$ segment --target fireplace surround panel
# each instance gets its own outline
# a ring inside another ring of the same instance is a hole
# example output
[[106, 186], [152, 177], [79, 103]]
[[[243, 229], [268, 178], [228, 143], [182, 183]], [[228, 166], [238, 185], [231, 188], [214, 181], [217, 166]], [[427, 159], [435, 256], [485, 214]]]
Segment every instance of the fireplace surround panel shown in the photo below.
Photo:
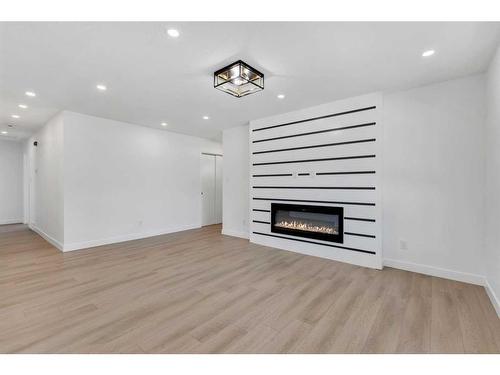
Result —
[[382, 223], [380, 171], [382, 164], [382, 151], [383, 128], [381, 110], [383, 102], [381, 93], [371, 93], [252, 121], [249, 126], [250, 186], [249, 238], [252, 243], [378, 269], [382, 268]]

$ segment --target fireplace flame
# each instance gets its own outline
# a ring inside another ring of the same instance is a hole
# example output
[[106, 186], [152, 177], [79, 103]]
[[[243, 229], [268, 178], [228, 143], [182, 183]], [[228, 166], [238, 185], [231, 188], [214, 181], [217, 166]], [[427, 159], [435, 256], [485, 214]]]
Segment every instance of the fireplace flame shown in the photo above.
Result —
[[278, 227], [303, 231], [315, 232], [335, 235], [339, 235], [337, 228], [330, 226], [320, 225], [316, 225], [300, 221], [294, 221], [296, 220], [290, 221], [283, 220], [276, 223], [275, 226]]

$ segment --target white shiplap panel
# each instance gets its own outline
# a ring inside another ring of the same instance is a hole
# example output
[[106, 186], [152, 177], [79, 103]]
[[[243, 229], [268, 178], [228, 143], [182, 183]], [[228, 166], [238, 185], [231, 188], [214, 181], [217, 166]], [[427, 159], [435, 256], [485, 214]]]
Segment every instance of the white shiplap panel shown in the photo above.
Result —
[[[376, 155], [377, 150], [377, 146], [375, 142], [371, 142], [367, 143], [360, 143], [331, 147], [326, 147], [305, 149], [293, 150], [281, 152], [252, 155], [252, 165], [259, 163], [267, 163], [286, 162], [302, 160], [333, 158], [342, 158], [372, 155]], [[305, 164], [308, 162], [303, 162], [300, 164]], [[322, 161], [326, 163], [330, 161]]]
[[252, 216], [252, 220], [266, 221], [270, 221], [270, 212], [253, 212]]
[[321, 190], [299, 189], [256, 189], [251, 186], [252, 192], [254, 197], [277, 198], [283, 199], [306, 200], [329, 201], [351, 202], [368, 203], [376, 203], [377, 198], [376, 196], [377, 192], [374, 190]]
[[252, 180], [252, 185], [266, 185], [271, 186], [282, 185], [321, 186], [347, 186], [351, 185], [356, 186], [376, 186], [377, 178], [375, 174], [338, 175], [329, 175], [317, 176], [313, 174], [308, 176], [280, 176], [276, 177], [272, 176], [266, 177], [254, 177]]
[[[327, 118], [278, 127], [262, 130], [251, 130], [252, 141], [259, 141], [270, 138], [287, 136], [301, 134], [311, 132], [350, 127], [375, 122], [373, 114], [377, 110], [367, 110], [369, 111], [360, 112], [342, 116]], [[270, 127], [278, 124], [269, 124]], [[324, 113], [320, 115], [326, 115], [329, 113]]]
[[367, 238], [348, 235], [347, 235], [344, 230], [344, 240], [343, 244], [346, 246], [366, 250], [376, 250], [375, 240], [371, 238]]
[[348, 220], [344, 220], [344, 231], [346, 232], [350, 232], [371, 235], [376, 235], [377, 231], [377, 225], [379, 224], [372, 222], [368, 222]]
[[278, 164], [249, 166], [251, 175], [256, 174], [274, 174], [287, 173], [318, 172], [367, 171], [376, 170], [376, 166], [379, 162], [376, 156], [375, 158], [348, 159], [329, 161], [325, 161], [302, 163]]
[[[354, 206], [344, 206], [344, 216], [350, 217], [357, 218], [371, 219], [378, 220], [378, 215], [380, 210], [380, 206]], [[380, 230], [379, 225], [376, 229]]]
[[270, 202], [268, 201], [260, 201], [252, 200], [250, 203], [250, 218], [252, 218], [252, 216], [257, 214], [260, 211], [253, 211], [254, 209], [259, 210], [270, 210]]
[[333, 143], [350, 142], [359, 140], [377, 138], [378, 132], [378, 125], [366, 127], [350, 129], [346, 130], [315, 134], [290, 138], [278, 139], [270, 141], [256, 143], [252, 143], [250, 149], [251, 153], [285, 148], [292, 147], [300, 147]]

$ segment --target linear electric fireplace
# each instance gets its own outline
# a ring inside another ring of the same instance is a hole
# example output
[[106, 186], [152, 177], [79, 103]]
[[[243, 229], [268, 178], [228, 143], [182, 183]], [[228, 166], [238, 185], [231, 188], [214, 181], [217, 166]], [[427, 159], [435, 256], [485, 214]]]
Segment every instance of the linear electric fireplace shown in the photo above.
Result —
[[271, 232], [279, 233], [327, 241], [343, 243], [343, 207], [337, 207], [303, 205], [271, 203]]

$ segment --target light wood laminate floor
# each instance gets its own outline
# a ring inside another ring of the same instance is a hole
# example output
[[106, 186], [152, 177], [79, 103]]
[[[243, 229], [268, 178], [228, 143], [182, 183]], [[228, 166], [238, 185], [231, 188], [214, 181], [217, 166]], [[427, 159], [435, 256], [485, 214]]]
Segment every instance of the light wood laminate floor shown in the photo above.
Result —
[[367, 353], [500, 353], [500, 322], [483, 288], [476, 286], [389, 268], [379, 271], [250, 244], [246, 240], [220, 235], [220, 225], [63, 254], [25, 226], [0, 226], [0, 352], [55, 353]]

